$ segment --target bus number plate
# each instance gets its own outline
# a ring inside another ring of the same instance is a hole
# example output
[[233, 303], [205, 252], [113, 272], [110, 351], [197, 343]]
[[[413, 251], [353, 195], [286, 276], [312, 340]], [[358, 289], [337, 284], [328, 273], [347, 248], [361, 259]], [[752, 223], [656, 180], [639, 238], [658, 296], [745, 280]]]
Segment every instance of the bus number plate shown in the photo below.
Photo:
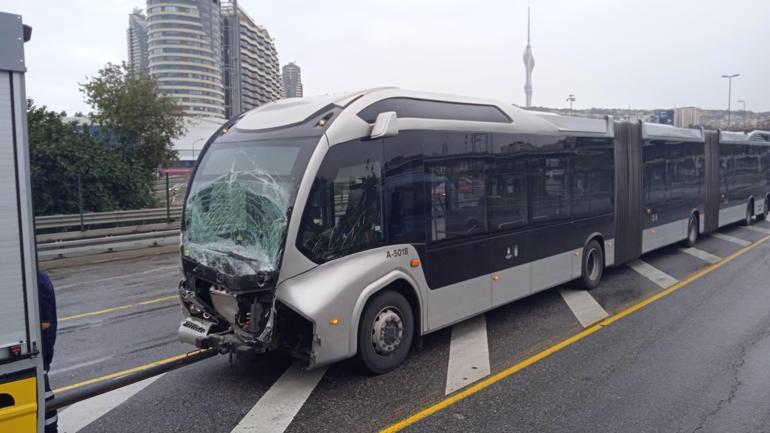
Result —
[[406, 256], [410, 253], [409, 252], [408, 248], [397, 248], [395, 249], [386, 251], [386, 258], [389, 259]]

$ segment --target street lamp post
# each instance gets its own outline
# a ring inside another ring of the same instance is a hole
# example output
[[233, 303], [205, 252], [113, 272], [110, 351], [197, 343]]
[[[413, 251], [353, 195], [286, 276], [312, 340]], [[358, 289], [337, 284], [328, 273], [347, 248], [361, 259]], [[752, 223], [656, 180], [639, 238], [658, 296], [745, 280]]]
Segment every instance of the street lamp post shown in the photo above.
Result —
[[570, 104], [570, 110], [572, 113], [573, 109], [573, 104], [576, 100], [576, 98], [574, 94], [569, 94], [568, 98], [566, 99]]
[[723, 78], [727, 78], [728, 80], [728, 128], [730, 127], [731, 123], [731, 87], [732, 79], [740, 76], [740, 74], [736, 73], [737, 74], [725, 75], [720, 76]]
[[197, 142], [205, 140], [205, 138], [198, 138], [192, 142], [192, 157], [194, 161], [196, 159], [195, 152], [195, 145]]
[[745, 100], [738, 100], [737, 102], [742, 104], [742, 117], [743, 127], [745, 130], [747, 122], [746, 115], [746, 104]]

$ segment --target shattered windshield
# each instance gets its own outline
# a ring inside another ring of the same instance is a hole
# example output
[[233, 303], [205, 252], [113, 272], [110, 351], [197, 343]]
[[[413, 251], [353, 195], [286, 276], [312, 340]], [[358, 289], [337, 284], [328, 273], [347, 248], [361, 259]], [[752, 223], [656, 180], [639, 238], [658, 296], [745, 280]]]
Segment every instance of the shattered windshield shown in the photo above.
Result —
[[199, 263], [229, 275], [244, 275], [277, 270], [283, 249], [289, 214], [301, 178], [312, 150], [320, 137], [261, 141], [215, 142], [206, 152], [195, 174], [185, 208], [184, 254]]

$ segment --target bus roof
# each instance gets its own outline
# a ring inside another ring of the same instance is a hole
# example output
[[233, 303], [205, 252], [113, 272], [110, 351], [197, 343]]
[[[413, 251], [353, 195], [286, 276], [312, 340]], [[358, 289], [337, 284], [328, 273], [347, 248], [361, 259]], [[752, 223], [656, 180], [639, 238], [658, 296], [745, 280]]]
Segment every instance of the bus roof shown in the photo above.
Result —
[[720, 142], [734, 144], [749, 144], [770, 145], [770, 132], [768, 131], [755, 130], [751, 132], [742, 132], [720, 131]]
[[286, 127], [300, 123], [328, 107], [337, 107], [342, 109], [327, 131], [331, 145], [351, 139], [369, 135], [372, 126], [359, 115], [363, 110], [381, 101], [398, 98], [404, 99], [462, 105], [474, 105], [480, 108], [493, 107], [502, 114], [494, 121], [485, 121], [474, 119], [433, 118], [428, 115], [405, 118], [399, 116], [400, 129], [431, 129], [458, 128], [494, 132], [564, 134], [585, 136], [614, 137], [613, 122], [611, 116], [599, 119], [564, 116], [548, 113], [525, 110], [508, 103], [480, 98], [408, 90], [391, 87], [381, 87], [352, 92], [336, 93], [304, 98], [289, 98], [262, 105], [243, 114], [231, 127], [238, 129], [252, 131]]

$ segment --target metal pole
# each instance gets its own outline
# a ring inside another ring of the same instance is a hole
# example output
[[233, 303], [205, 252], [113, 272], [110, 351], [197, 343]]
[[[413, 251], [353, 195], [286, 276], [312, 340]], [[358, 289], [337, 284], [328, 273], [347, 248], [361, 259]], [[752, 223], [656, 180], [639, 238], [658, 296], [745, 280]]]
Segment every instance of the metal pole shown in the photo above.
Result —
[[731, 88], [732, 76], [730, 76], [728, 80], [728, 129], [730, 128], [731, 124]]
[[736, 73], [737, 74], [724, 75], [720, 76], [723, 78], [727, 78], [728, 80], [728, 123], [727, 127], [729, 128], [731, 125], [731, 89], [732, 79], [741, 75]]
[[746, 129], [747, 120], [746, 117], [746, 105], [745, 100], [738, 100], [737, 102], [742, 104], [742, 116], [743, 129]]
[[169, 224], [170, 222], [170, 196], [169, 175], [167, 171], [165, 174], [166, 197], [166, 223]]
[[109, 380], [92, 384], [56, 395], [54, 399], [48, 404], [46, 404], [46, 410], [60, 409], [73, 404], [105, 393], [178, 368], [212, 357], [219, 353], [215, 350], [208, 349], [190, 352], [184, 356], [162, 364], [157, 364], [146, 369], [137, 371]]
[[81, 176], [79, 173], [77, 176], [78, 199], [79, 212], [80, 216], [80, 232], [84, 231], [84, 211], [83, 207], [82, 186]]

